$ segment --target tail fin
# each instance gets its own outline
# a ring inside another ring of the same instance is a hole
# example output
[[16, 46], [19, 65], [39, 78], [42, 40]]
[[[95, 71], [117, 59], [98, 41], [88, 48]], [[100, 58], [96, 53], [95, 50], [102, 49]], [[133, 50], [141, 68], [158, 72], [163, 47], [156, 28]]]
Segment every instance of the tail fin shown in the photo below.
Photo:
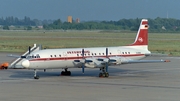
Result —
[[130, 45], [132, 46], [137, 46], [144, 45], [148, 45], [148, 20], [146, 19], [142, 19], [141, 22], [141, 24], [140, 24], [138, 32], [135, 40], [133, 44]]

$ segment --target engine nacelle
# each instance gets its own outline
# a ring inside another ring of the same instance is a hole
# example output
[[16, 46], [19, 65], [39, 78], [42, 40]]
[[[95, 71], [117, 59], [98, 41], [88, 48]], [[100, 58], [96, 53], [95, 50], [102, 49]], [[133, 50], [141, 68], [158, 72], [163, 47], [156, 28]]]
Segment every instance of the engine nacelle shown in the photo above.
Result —
[[[109, 57], [110, 63], [111, 64], [113, 64], [118, 65], [123, 64], [128, 62], [128, 59], [124, 57], [121, 57], [117, 56], [115, 57]], [[115, 61], [114, 62], [114, 60], [115, 60]]]
[[102, 66], [102, 61], [98, 61], [97, 58], [93, 58], [95, 57], [91, 58], [86, 58], [86, 60], [90, 61], [91, 60], [93, 62], [85, 62], [85, 66], [88, 68], [100, 68], [104, 66], [103, 64]]
[[90, 68], [101, 68], [105, 66], [107, 62], [109, 65], [118, 65], [126, 63], [128, 63], [128, 59], [124, 57], [115, 56], [117, 57], [102, 58], [98, 58], [94, 57], [90, 58], [86, 58], [81, 60], [74, 60], [74, 64], [79, 67], [81, 67], [83, 63], [85, 66], [85, 67]]

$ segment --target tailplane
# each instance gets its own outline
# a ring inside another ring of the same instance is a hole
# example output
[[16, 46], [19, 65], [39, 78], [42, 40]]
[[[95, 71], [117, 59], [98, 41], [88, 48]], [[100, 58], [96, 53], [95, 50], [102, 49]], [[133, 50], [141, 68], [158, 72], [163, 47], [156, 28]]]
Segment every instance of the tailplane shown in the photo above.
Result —
[[130, 45], [133, 46], [147, 46], [148, 44], [148, 20], [146, 19], [142, 19], [141, 22], [141, 24], [140, 24], [138, 32], [135, 40], [133, 44]]

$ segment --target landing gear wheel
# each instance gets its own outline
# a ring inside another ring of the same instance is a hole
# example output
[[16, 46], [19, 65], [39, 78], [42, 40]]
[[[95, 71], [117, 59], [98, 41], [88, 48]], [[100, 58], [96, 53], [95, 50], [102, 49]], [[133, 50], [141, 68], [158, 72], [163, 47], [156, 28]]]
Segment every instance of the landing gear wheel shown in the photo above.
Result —
[[38, 79], [41, 78], [37, 75], [38, 76], [34, 76], [34, 79]]
[[67, 75], [70, 76], [71, 76], [71, 72], [69, 71], [67, 71]]
[[105, 77], [105, 73], [102, 73], [102, 76]]
[[104, 67], [99, 69], [103, 71], [100, 73], [99, 72], [99, 77], [109, 77], [109, 73], [106, 71]]
[[71, 76], [71, 72], [69, 70], [68, 72], [66, 68], [64, 72], [63, 70], [61, 73], [62, 76]]
[[99, 73], [99, 77], [103, 77], [103, 73]]
[[65, 72], [63, 71], [62, 70], [61, 75], [65, 75]]
[[107, 72], [103, 73], [99, 73], [99, 77], [109, 77], [109, 73]]
[[105, 77], [109, 77], [109, 73], [107, 71], [105, 74]]

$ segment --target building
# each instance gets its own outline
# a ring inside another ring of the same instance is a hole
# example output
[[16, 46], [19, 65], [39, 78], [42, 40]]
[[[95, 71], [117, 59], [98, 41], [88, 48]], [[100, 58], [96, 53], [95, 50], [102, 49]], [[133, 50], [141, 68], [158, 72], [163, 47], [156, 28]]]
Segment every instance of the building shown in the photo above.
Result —
[[76, 23], [80, 23], [80, 19], [78, 17], [76, 20]]
[[72, 23], [72, 16], [68, 16], [67, 21], [67, 22]]

